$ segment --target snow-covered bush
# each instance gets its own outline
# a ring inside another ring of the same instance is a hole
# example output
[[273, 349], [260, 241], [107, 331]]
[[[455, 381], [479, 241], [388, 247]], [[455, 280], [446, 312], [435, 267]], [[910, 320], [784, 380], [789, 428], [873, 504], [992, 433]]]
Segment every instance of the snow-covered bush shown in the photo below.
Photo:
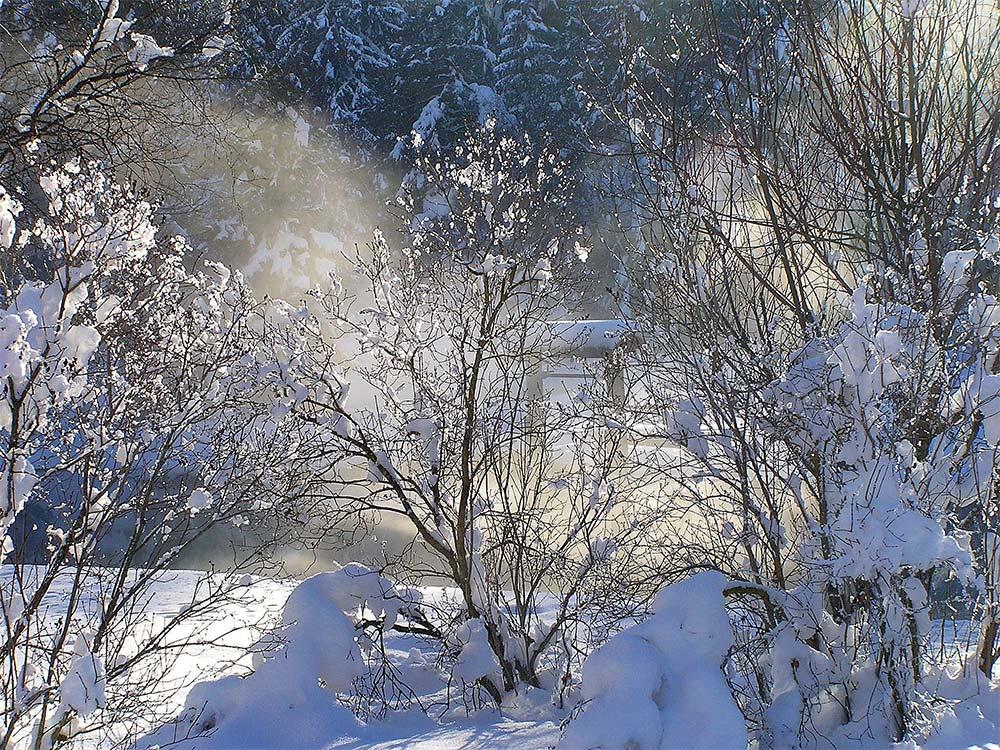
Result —
[[[731, 688], [735, 672], [731, 656], [740, 649], [734, 637], [733, 611], [747, 611], [733, 604], [746, 595], [774, 601], [792, 601], [779, 593], [732, 580], [715, 571], [698, 573], [659, 592], [649, 618], [615, 636], [589, 656], [584, 665], [579, 705], [560, 738], [558, 750], [672, 750], [676, 748], [743, 748], [749, 744], [748, 725]], [[868, 669], [854, 675], [843, 692], [803, 692], [804, 680], [832, 674], [834, 659], [802, 642], [802, 630], [785, 622], [772, 637], [769, 657], [773, 698], [767, 714], [769, 733], [765, 738], [767, 747], [801, 748], [800, 722], [809, 720], [809, 731], [827, 738], [835, 748], [885, 746], [882, 707], [845, 726], [846, 705], [871, 698], [873, 671]], [[924, 683], [936, 698], [926, 704], [916, 735], [925, 747], [964, 747], [992, 741], [1000, 730], [1000, 684], [984, 685], [974, 674], [932, 668]], [[873, 745], [870, 725], [866, 736], [862, 724], [875, 722], [879, 734]], [[912, 741], [894, 747], [917, 747]]]
[[[73, 162], [44, 176], [39, 186], [48, 208], [45, 217], [3, 234], [8, 249], [29, 250], [54, 272], [38, 281], [24, 280], [5, 290], [1, 303], [0, 516], [4, 566], [0, 589], [4, 636], [1, 646], [5, 745], [53, 746], [80, 733], [114, 735], [130, 722], [155, 721], [160, 709], [155, 689], [163, 675], [163, 659], [191, 634], [182, 625], [226, 601], [237, 580], [229, 576], [208, 578], [185, 610], [169, 621], [146, 621], [143, 611], [150, 586], [198, 540], [221, 523], [265, 532], [253, 544], [265, 543], [272, 513], [309, 510], [295, 501], [311, 479], [309, 446], [324, 439], [318, 428], [304, 429], [294, 416], [309, 394], [322, 391], [299, 365], [311, 334], [309, 317], [278, 302], [256, 300], [238, 275], [215, 263], [193, 272], [184, 269], [192, 253], [181, 237], [162, 237], [149, 204], [91, 164]], [[228, 568], [253, 560], [252, 551], [234, 551], [233, 559], [215, 559]], [[18, 205], [7, 197], [4, 222], [18, 222]]]
[[[829, 7], [821, 21], [798, 3], [734, 5], [740, 49], [731, 56], [714, 22], [677, 34], [676, 67], [636, 59], [637, 85], [623, 130], [645, 195], [638, 213], [647, 217], [637, 249], [634, 307], [645, 345], [633, 360], [645, 382], [620, 420], [624, 430], [678, 446], [660, 459], [681, 518], [664, 558], [678, 572], [714, 569], [758, 592], [726, 597], [736, 636], [728, 676], [754, 740], [778, 748], [833, 738], [879, 745], [927, 736], [940, 724], [937, 694], [950, 691], [946, 666], [960, 671], [963, 688], [987, 697], [997, 656], [995, 551], [988, 531], [998, 523], [996, 498], [997, 238], [996, 108], [1000, 38], [995, 11], [975, 3], [878, 5], [851, 2]], [[684, 87], [686, 70], [703, 69], [707, 57], [718, 79], [698, 127], [664, 94]], [[980, 645], [957, 646], [947, 633], [970, 627]]]
[[416, 575], [443, 574], [458, 588], [458, 599], [436, 617], [435, 628], [454, 664], [456, 681], [482, 686], [496, 702], [520, 683], [553, 688], [572, 676], [569, 664], [590, 641], [647, 602], [660, 580], [646, 550], [655, 547], [658, 511], [654, 496], [642, 494], [643, 476], [628, 457], [632, 447], [615, 432], [582, 416], [586, 393], [557, 408], [543, 391], [542, 370], [548, 360], [574, 346], [555, 322], [572, 302], [576, 236], [563, 234], [559, 216], [559, 161], [490, 131], [451, 160], [425, 163], [427, 180], [409, 214], [413, 242], [399, 254], [377, 236], [369, 260], [359, 259], [355, 275], [323, 298], [331, 324], [357, 343], [349, 376], [351, 397], [329, 409], [357, 478], [343, 512], [402, 517], [416, 538]]

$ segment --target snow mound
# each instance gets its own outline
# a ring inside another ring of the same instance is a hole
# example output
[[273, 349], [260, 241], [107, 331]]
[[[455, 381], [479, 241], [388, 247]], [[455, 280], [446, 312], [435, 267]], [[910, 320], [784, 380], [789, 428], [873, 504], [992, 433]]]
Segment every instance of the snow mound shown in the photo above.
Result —
[[337, 702], [337, 695], [351, 690], [355, 680], [367, 673], [361, 623], [369, 626], [376, 621], [383, 630], [391, 628], [401, 610], [413, 603], [416, 593], [408, 590], [398, 592], [390, 581], [360, 564], [353, 563], [334, 571], [316, 575], [300, 583], [290, 594], [282, 610], [281, 625], [264, 641], [272, 646], [259, 656], [255, 671], [246, 677], [231, 676], [197, 685], [189, 692], [184, 709], [176, 721], [158, 730], [147, 746], [171, 744], [185, 738], [189, 743], [180, 746], [206, 750], [265, 748], [307, 749], [324, 747], [335, 737], [357, 731], [360, 723], [349, 709]]
[[733, 699], [721, 667], [734, 640], [722, 593], [726, 579], [719, 573], [705, 572], [661, 590], [653, 604], [653, 613], [647, 620], [616, 635], [588, 658], [583, 667], [582, 698], [587, 702], [581, 714], [570, 722], [558, 746], [558, 750], [665, 750], [684, 747], [688, 750], [746, 747], [748, 738], [744, 720]]
[[471, 683], [484, 676], [492, 675], [498, 671], [499, 665], [495, 656], [488, 642], [487, 632], [484, 624], [480, 618], [469, 619], [461, 625], [456, 635], [456, 640], [462, 644], [460, 652], [452, 673], [466, 682]]

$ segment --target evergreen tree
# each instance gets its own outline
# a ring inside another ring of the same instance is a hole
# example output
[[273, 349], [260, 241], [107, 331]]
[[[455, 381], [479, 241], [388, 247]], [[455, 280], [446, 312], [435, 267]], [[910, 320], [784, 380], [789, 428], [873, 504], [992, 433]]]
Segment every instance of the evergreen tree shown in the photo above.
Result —
[[277, 56], [294, 87], [301, 91], [307, 102], [328, 112], [332, 120], [347, 127], [364, 142], [382, 141], [391, 130], [391, 118], [386, 115], [392, 110], [391, 83], [395, 78], [397, 43], [407, 14], [394, 0], [301, 0], [293, 4], [289, 24], [277, 40]]
[[410, 16], [411, 25], [406, 36], [410, 40], [399, 56], [406, 62], [397, 81], [396, 100], [404, 124], [394, 156], [401, 159], [412, 145], [411, 133], [417, 134], [421, 143], [448, 148], [464, 138], [470, 128], [478, 128], [489, 117], [507, 119], [496, 92], [499, 5], [492, 0], [427, 0]]
[[497, 68], [497, 87], [509, 111], [523, 130], [539, 141], [565, 146], [575, 140], [579, 132], [580, 103], [577, 91], [570, 81], [570, 54], [572, 47], [566, 34], [561, 32], [567, 20], [554, 3], [539, 4], [536, 0], [504, 0], [502, 7], [502, 21], [500, 39], [500, 53]]

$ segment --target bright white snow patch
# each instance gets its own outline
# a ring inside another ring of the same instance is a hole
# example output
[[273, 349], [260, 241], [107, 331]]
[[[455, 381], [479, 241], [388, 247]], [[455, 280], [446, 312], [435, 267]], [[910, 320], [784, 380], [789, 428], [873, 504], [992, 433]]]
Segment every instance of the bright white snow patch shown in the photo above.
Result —
[[102, 659], [91, 652], [88, 634], [81, 633], [76, 637], [71, 664], [67, 673], [61, 682], [59, 688], [61, 702], [60, 713], [74, 712], [80, 716], [86, 717], [105, 705], [105, 669]]
[[188, 499], [188, 506], [192, 513], [196, 513], [200, 511], [205, 510], [211, 507], [214, 501], [213, 496], [208, 491], [203, 488], [196, 488], [190, 495]]
[[144, 34], [132, 33], [131, 38], [135, 45], [126, 55], [138, 71], [145, 71], [151, 61], [158, 58], [172, 57], [174, 53], [173, 48], [160, 46], [153, 37]]
[[734, 642], [723, 596], [724, 575], [707, 571], [661, 590], [653, 605], [653, 613], [647, 620], [618, 634], [593, 653], [583, 665], [582, 698], [589, 701], [581, 714], [570, 723], [558, 746], [559, 750], [649, 750], [746, 748], [748, 739], [743, 717], [733, 700], [721, 666]]
[[0, 186], [0, 248], [5, 249], [9, 249], [13, 244], [16, 228], [16, 218], [20, 213], [22, 209], [22, 205], [12, 197]]
[[164, 743], [169, 737], [210, 735], [210, 739], [195, 745], [200, 748], [319, 748], [348, 729], [360, 726], [350, 710], [337, 703], [336, 694], [350, 690], [355, 680], [365, 673], [366, 665], [355, 624], [356, 618], [381, 617], [390, 628], [400, 608], [408, 601], [407, 592], [398, 593], [389, 581], [361, 565], [352, 564], [333, 572], [321, 573], [301, 582], [290, 594], [282, 612], [281, 625], [263, 642], [271, 646], [261, 654], [254, 672], [245, 678], [232, 676], [196, 685], [187, 697], [186, 706], [176, 724], [166, 726], [154, 739]]
[[453, 669], [453, 674], [468, 683], [472, 682], [497, 671], [499, 667], [497, 660], [488, 642], [486, 629], [481, 619], [477, 618], [468, 620], [460, 626], [456, 634], [456, 639], [462, 644], [458, 659]]

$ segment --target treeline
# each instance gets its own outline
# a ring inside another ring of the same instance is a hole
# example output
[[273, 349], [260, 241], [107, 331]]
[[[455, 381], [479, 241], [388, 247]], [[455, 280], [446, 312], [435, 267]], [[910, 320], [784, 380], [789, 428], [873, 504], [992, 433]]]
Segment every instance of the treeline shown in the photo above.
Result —
[[[152, 190], [162, 211], [178, 222], [201, 250], [284, 286], [302, 287], [325, 275], [330, 257], [364, 239], [374, 225], [387, 222], [384, 206], [401, 188], [420, 189], [419, 159], [428, 152], [448, 154], [489, 122], [498, 137], [515, 137], [560, 160], [568, 200], [552, 214], [569, 219], [587, 238], [597, 297], [619, 271], [620, 237], [622, 187], [632, 179], [628, 109], [636, 85], [669, 77], [673, 85], [658, 87], [663, 104], [701, 121], [709, 107], [702, 92], [719, 84], [713, 61], [720, 52], [707, 34], [677, 33], [686, 27], [707, 29], [728, 17], [724, 2], [709, 13], [703, 3], [620, 0], [418, 0], [411, 2], [332, 0], [220, 0], [98, 3], [87, 0], [37, 0], [3, 5], [5, 71], [0, 136], [4, 172], [27, 175], [30, 187], [38, 169], [84, 153]], [[94, 41], [92, 31], [106, 17], [116, 19], [123, 33], [146, 36], [171, 53], [137, 67], [117, 40]], [[88, 64], [74, 72], [73, 50], [86, 55]]]

